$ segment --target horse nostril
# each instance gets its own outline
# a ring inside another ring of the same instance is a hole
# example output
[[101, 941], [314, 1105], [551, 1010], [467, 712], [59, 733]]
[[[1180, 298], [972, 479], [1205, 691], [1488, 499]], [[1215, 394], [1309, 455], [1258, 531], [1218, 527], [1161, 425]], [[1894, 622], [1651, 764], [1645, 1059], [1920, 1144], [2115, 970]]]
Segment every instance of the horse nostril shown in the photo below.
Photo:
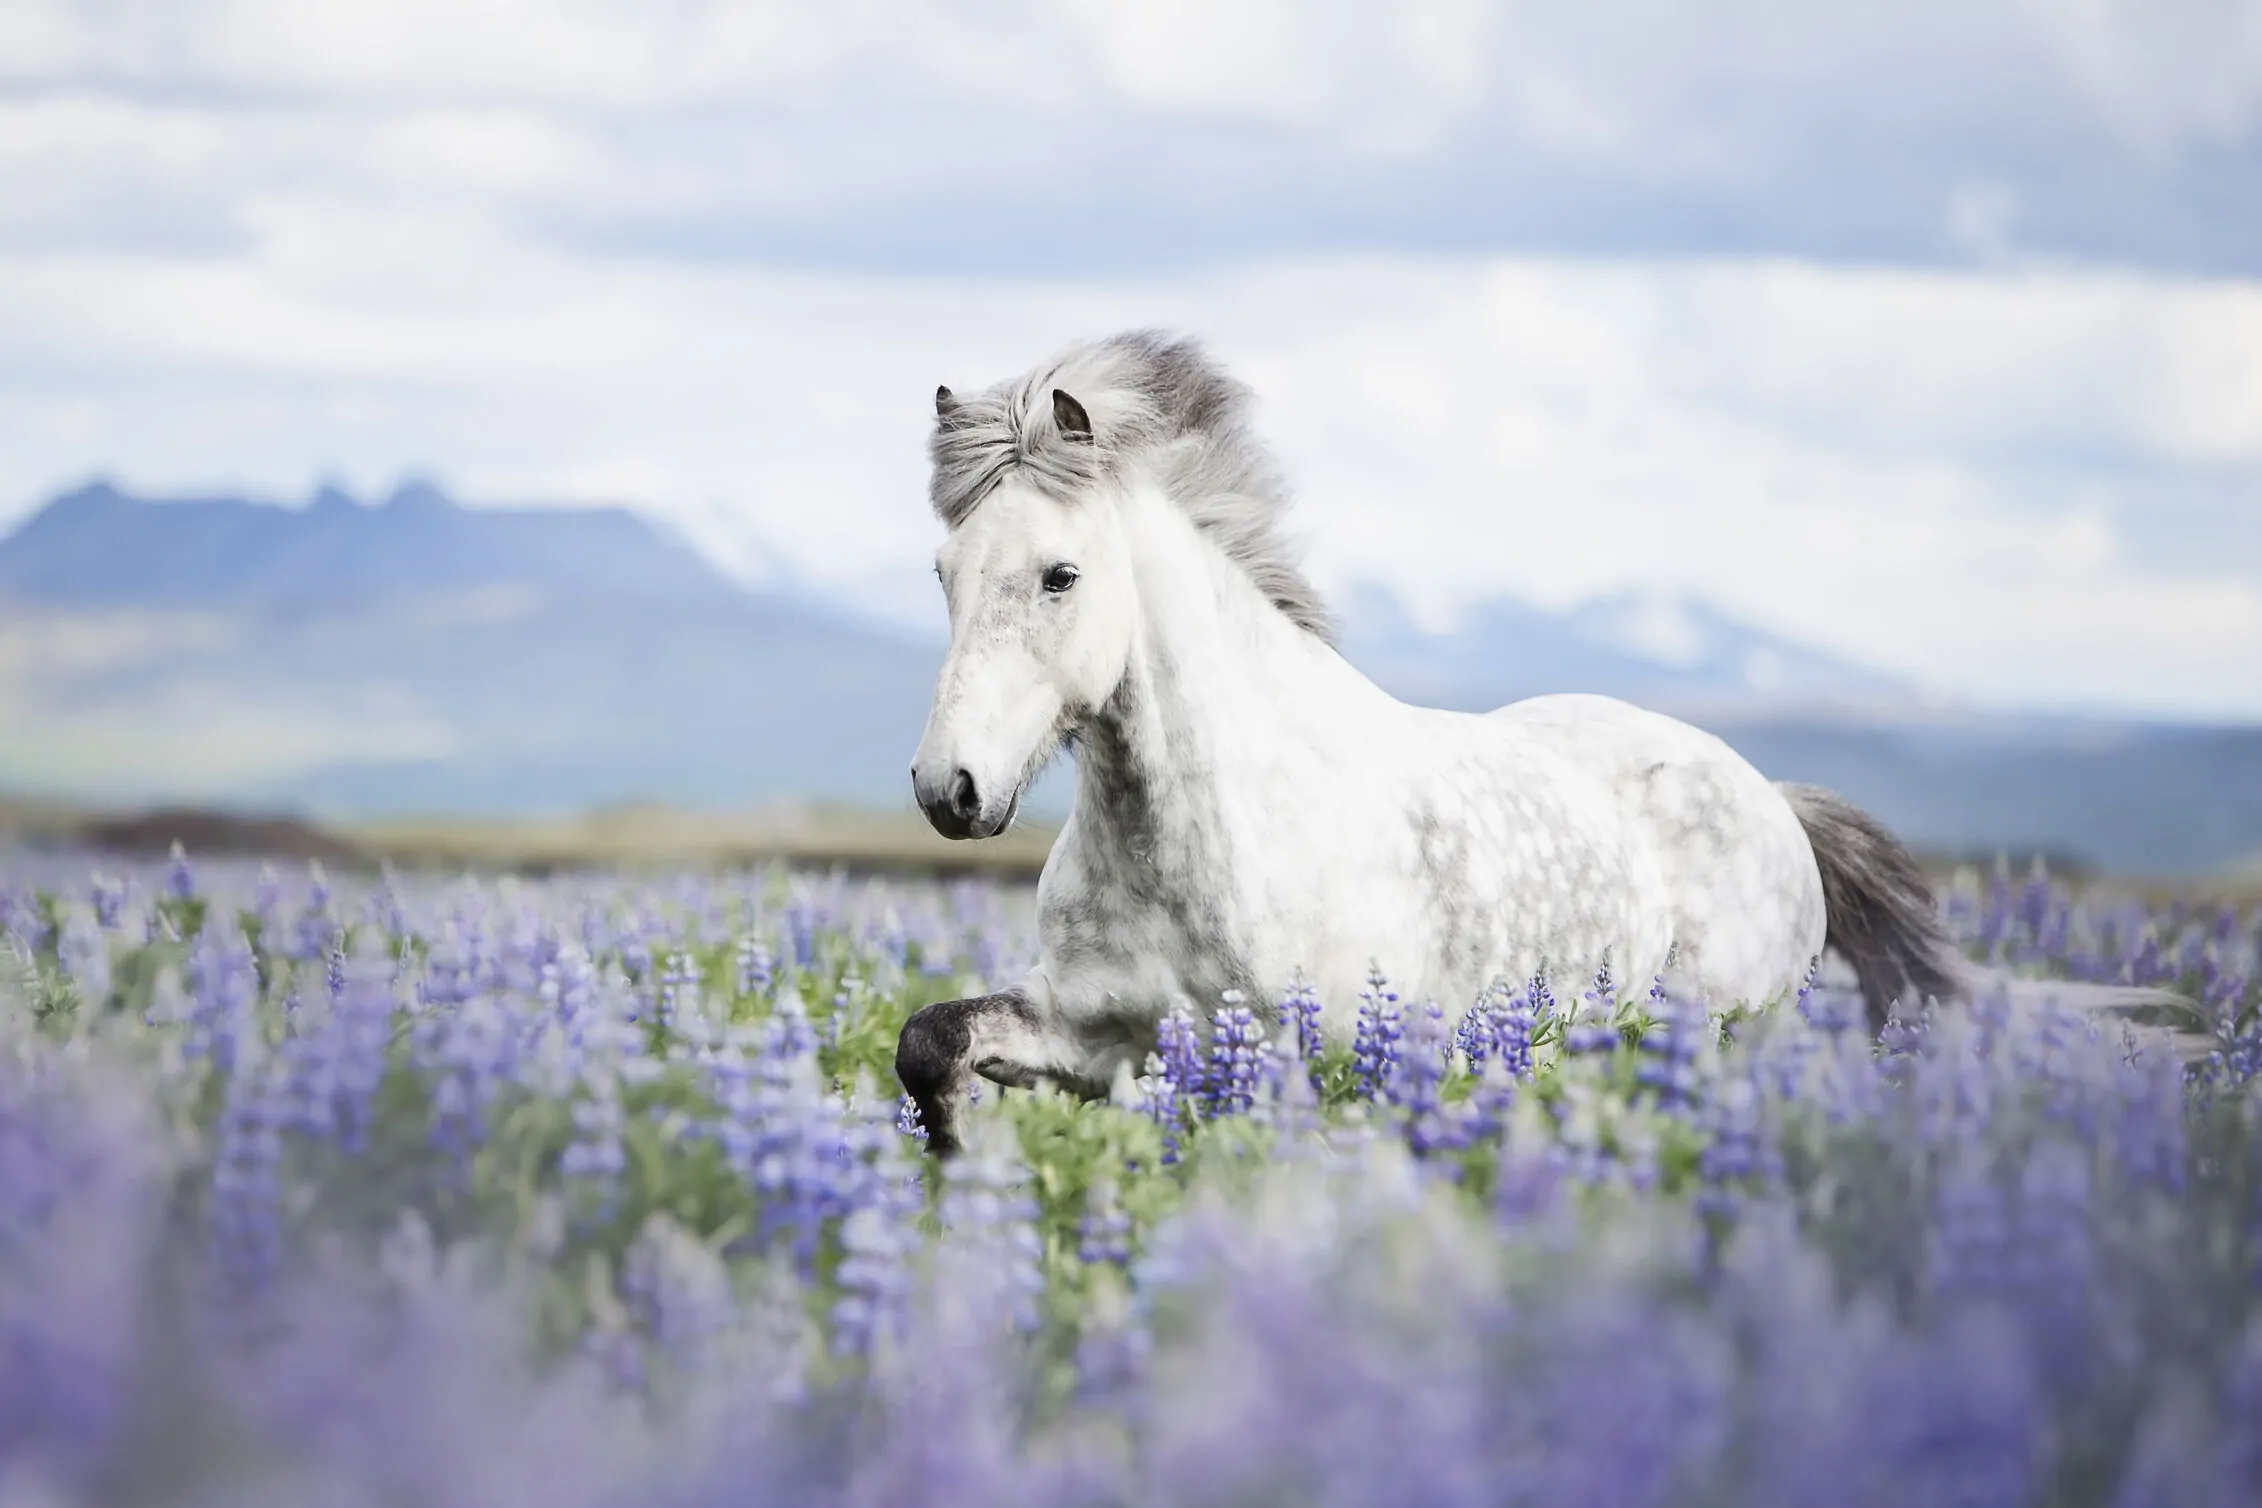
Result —
[[956, 773], [951, 790], [951, 810], [959, 819], [970, 822], [979, 814], [980, 805], [974, 779], [968, 771], [962, 769]]

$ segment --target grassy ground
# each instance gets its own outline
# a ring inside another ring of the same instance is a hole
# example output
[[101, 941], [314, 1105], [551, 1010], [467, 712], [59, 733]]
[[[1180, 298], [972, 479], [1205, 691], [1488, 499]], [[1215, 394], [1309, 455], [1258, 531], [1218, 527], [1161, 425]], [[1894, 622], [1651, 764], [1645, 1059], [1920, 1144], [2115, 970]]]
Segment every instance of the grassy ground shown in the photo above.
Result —
[[342, 869], [402, 868], [537, 873], [573, 869], [729, 869], [774, 861], [857, 872], [977, 876], [1007, 881], [1035, 879], [1057, 830], [1048, 824], [1024, 821], [998, 839], [960, 844], [942, 838], [915, 812], [785, 803], [738, 812], [697, 811], [656, 804], [621, 805], [578, 814], [527, 818], [408, 817], [326, 822], [291, 816], [249, 815], [213, 808], [173, 807], [131, 812], [108, 811], [57, 802], [0, 799], [0, 845], [71, 846], [161, 858], [177, 840], [193, 853], [321, 862]]
[[346, 825], [338, 830], [352, 842], [395, 863], [447, 868], [550, 870], [570, 868], [733, 867], [774, 860], [862, 871], [979, 875], [1002, 879], [1034, 879], [1057, 831], [1050, 826], [1024, 822], [994, 840], [956, 843], [942, 838], [915, 812], [784, 805], [737, 813], [698, 812], [658, 805], [629, 805], [565, 817], [517, 820], [397, 819]]

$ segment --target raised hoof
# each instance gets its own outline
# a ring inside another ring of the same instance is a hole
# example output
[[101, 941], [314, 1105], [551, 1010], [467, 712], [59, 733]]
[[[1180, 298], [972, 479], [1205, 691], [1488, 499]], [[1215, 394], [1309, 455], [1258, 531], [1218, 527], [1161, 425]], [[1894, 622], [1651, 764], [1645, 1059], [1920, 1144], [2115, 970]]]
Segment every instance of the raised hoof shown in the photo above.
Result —
[[897, 1078], [918, 1108], [930, 1151], [943, 1158], [954, 1154], [960, 1147], [951, 1124], [952, 1094], [964, 1080], [964, 1065], [971, 1038], [967, 1020], [969, 1001], [948, 1001], [927, 1006], [908, 1019], [899, 1036], [895, 1065]]

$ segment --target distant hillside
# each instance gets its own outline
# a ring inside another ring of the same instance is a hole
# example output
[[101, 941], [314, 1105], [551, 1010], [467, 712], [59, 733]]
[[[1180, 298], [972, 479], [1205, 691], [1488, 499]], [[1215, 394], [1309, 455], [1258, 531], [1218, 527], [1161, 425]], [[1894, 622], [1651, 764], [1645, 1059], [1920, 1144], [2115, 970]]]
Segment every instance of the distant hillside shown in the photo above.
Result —
[[463, 509], [428, 483], [405, 483], [380, 505], [366, 507], [338, 489], [324, 487], [302, 508], [282, 508], [236, 498], [145, 502], [98, 482], [54, 499], [0, 544], [0, 597], [56, 604], [231, 605], [421, 596], [498, 586], [650, 596], [691, 593], [711, 598], [734, 594], [736, 589], [690, 547], [662, 536], [643, 519], [622, 509]]
[[1396, 695], [1426, 704], [1481, 712], [1530, 695], [1562, 691], [1601, 692], [1674, 713], [1717, 732], [1772, 778], [1814, 782], [1842, 791], [1888, 821], [1901, 835], [1935, 853], [2057, 852], [2121, 873], [2183, 873], [2227, 867], [2262, 849], [2262, 729], [2125, 725], [2083, 719], [1995, 716], [1940, 704], [1903, 682], [1736, 623], [1700, 603], [1662, 595], [1608, 597], [1559, 615], [1504, 598], [1469, 606], [1449, 631], [1424, 632], [1388, 594], [1367, 589], [1350, 597], [1342, 639], [1346, 655]]
[[1463, 607], [1450, 630], [1424, 630], [1388, 591], [1370, 586], [1353, 590], [1342, 608], [1341, 644], [1346, 656], [1402, 698], [1436, 706], [1481, 712], [1530, 695], [1569, 691], [1607, 694], [1684, 715], [1721, 714], [1748, 718], [1768, 714], [1807, 716], [1823, 713], [1899, 714], [1923, 704], [1909, 684], [1729, 619], [1696, 599], [1663, 593], [1627, 594], [1593, 600], [1568, 612], [1552, 612], [1503, 596]]
[[780, 795], [893, 804], [901, 800], [940, 650], [785, 594], [747, 592], [638, 516], [618, 509], [464, 510], [429, 486], [407, 486], [372, 508], [330, 491], [293, 510], [233, 498], [150, 503], [99, 485], [59, 498], [0, 544], [0, 630], [16, 651], [0, 656], [0, 686], [20, 714], [0, 726], [0, 785], [99, 800], [225, 799], [293, 803], [331, 813], [567, 811], [626, 798], [745, 807]]
[[1935, 853], [1982, 857], [2000, 850], [2064, 853], [2110, 873], [2160, 875], [2222, 871], [2262, 849], [2262, 728], [2111, 725], [2091, 720], [1964, 717], [1890, 724], [1702, 719], [1770, 776], [1819, 784], [1845, 792], [1885, 819], [1905, 838]]
[[[230, 498], [151, 502], [97, 484], [56, 499], [0, 543], [0, 789], [115, 804], [197, 801], [300, 808], [343, 818], [413, 813], [527, 816], [651, 799], [683, 807], [748, 808], [787, 798], [899, 808], [942, 648], [793, 593], [744, 591], [689, 547], [624, 509], [461, 509], [430, 485], [407, 485], [376, 506], [327, 490], [295, 509]], [[1407, 700], [1478, 711], [1542, 691], [1595, 690], [1675, 712], [1718, 730], [1771, 776], [1828, 783], [1873, 809], [1912, 840], [1941, 851], [2050, 848], [2123, 872], [2166, 873], [2225, 865], [2262, 851], [2262, 729], [2177, 729], [1982, 715], [1937, 705], [1895, 679], [1739, 623], [1687, 598], [1643, 593], [1556, 614], [1506, 598], [1467, 606], [1448, 629], [1425, 629], [1388, 593], [1367, 587], [1340, 604], [1345, 655]], [[1063, 809], [1067, 782], [1055, 777], [1029, 803], [1034, 815]]]

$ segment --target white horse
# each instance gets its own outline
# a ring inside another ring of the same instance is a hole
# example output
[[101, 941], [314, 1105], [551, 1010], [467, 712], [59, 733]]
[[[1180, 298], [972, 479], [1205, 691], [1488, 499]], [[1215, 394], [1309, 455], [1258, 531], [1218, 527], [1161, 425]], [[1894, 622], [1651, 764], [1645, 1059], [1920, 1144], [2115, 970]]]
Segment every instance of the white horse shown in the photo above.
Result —
[[1267, 1001], [1301, 977], [1321, 996], [1325, 1030], [1348, 1037], [1361, 984], [1378, 965], [1406, 998], [1467, 1004], [1496, 981], [1587, 979], [1603, 964], [1639, 988], [1661, 973], [1672, 988], [1715, 1003], [1763, 1001], [1795, 990], [1828, 942], [1853, 966], [1877, 1025], [1893, 1000], [1955, 994], [1962, 976], [1918, 867], [1890, 833], [1824, 791], [1773, 785], [1718, 738], [1670, 718], [1596, 695], [1540, 696], [1479, 717], [1402, 705], [1334, 650], [1324, 609], [1280, 532], [1285, 488], [1247, 422], [1248, 394], [1191, 343], [1142, 332], [1073, 348], [1029, 374], [964, 400], [938, 389], [931, 500], [949, 532], [936, 561], [951, 619], [950, 646], [911, 776], [932, 825], [950, 838], [987, 838], [1010, 825], [1027, 782], [1067, 743], [1077, 749], [1077, 794], [1039, 882], [1040, 959], [1016, 989], [923, 1009], [903, 1029], [896, 1065], [937, 1150], [948, 1151], [971, 1073], [1014, 1087], [1045, 1081], [1094, 1097], [1145, 1060], [1165, 1012], [1183, 1002], [1205, 1021], [1228, 988]]

